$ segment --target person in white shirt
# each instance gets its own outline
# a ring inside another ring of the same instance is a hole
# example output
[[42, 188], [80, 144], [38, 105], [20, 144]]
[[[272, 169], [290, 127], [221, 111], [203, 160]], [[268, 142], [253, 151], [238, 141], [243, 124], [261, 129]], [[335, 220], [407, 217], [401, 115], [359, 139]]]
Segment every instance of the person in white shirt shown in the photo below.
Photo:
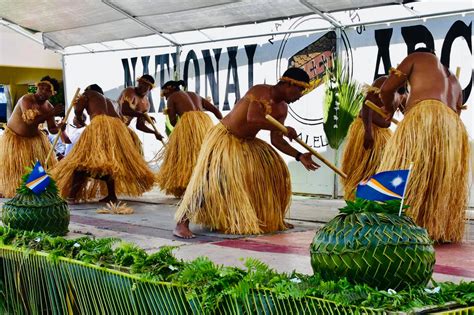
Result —
[[[65, 153], [66, 145], [69, 141], [68, 135], [66, 133], [65, 129], [64, 129], [63, 129], [57, 142], [54, 149], [55, 150], [55, 154], [58, 160], [60, 160], [64, 157]], [[47, 134], [48, 138], [48, 139], [51, 144], [55, 144], [54, 143], [56, 137], [57, 136], [49, 133]], [[60, 117], [55, 117], [55, 123], [57, 124], [61, 123], [62, 118]], [[64, 127], [65, 128], [65, 124]]]
[[[66, 156], [72, 149], [75, 143], [77, 142], [85, 128], [85, 125], [80, 124], [75, 116], [73, 120], [73, 125], [70, 126], [74, 128], [70, 128], [68, 133], [69, 143], [66, 144], [65, 149], [64, 155]], [[87, 120], [86, 119], [86, 115], [84, 113], [83, 115], [83, 121]]]

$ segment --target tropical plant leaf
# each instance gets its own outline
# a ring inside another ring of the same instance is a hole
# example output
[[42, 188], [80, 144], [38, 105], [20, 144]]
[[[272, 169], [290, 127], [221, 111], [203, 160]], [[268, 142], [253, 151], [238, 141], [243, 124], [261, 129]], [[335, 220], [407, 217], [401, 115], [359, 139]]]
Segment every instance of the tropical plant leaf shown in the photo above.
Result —
[[[22, 176], [21, 183], [18, 189], [17, 190], [17, 194], [26, 195], [24, 196], [29, 195], [29, 196], [34, 195], [33, 191], [26, 186], [27, 182], [28, 179], [34, 168], [30, 167], [25, 167], [25, 169], [26, 173]], [[50, 175], [50, 180], [48, 185], [44, 191], [40, 194], [48, 193], [52, 195], [57, 195], [58, 189], [55, 181]]]
[[[401, 204], [401, 200], [392, 200], [381, 202], [374, 201], [358, 198], [353, 201], [349, 200], [345, 200], [346, 206], [339, 209], [340, 213], [348, 214], [363, 213], [379, 213], [394, 214], [398, 214], [400, 209]], [[404, 204], [402, 210], [409, 208], [409, 205]]]
[[350, 125], [358, 114], [361, 108], [364, 97], [360, 86], [357, 82], [353, 81], [345, 66], [339, 59], [335, 58], [332, 67], [327, 69], [325, 82], [326, 88], [325, 93], [324, 104], [323, 127], [330, 147], [334, 149], [338, 149], [342, 143], [346, 136]]

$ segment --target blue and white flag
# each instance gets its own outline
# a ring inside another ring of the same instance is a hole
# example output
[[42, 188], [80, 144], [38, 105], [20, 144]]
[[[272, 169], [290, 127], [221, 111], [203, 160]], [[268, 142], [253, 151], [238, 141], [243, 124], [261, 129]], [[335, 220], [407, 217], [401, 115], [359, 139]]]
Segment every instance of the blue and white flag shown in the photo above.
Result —
[[46, 189], [50, 182], [50, 177], [49, 177], [44, 169], [41, 165], [39, 161], [37, 161], [30, 175], [27, 180], [26, 185], [28, 188], [32, 190], [34, 194], [38, 194], [42, 192]]
[[410, 170], [395, 170], [393, 171], [387, 171], [378, 173], [374, 175], [367, 180], [360, 183], [357, 188], [356, 197], [368, 200], [379, 201], [383, 201], [399, 199], [402, 200], [404, 196], [406, 185], [408, 181]]

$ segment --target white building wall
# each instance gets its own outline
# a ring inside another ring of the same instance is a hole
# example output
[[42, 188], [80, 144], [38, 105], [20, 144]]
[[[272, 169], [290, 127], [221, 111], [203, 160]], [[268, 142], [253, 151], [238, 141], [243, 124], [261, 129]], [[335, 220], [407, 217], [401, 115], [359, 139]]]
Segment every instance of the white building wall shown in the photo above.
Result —
[[[325, 46], [317, 41], [328, 32], [306, 34], [291, 34], [268, 37], [249, 38], [244, 40], [220, 42], [182, 47], [178, 65], [181, 79], [187, 73], [189, 90], [198, 92], [203, 96], [211, 96], [212, 92], [210, 81], [206, 75], [205, 55], [209, 55], [212, 63], [214, 77], [218, 83], [219, 98], [214, 100], [225, 115], [227, 111], [224, 103], [227, 95], [229, 105], [231, 109], [237, 97], [234, 76], [237, 80], [240, 97], [249, 89], [249, 78], [255, 84], [265, 83], [274, 84], [288, 66], [289, 58], [315, 43]], [[377, 55], [384, 49], [377, 46], [377, 35], [380, 41], [381, 33], [390, 34], [388, 52], [391, 65], [396, 66], [407, 54], [410, 38], [415, 35], [428, 42], [432, 40], [439, 57], [443, 51], [443, 47], [449, 51], [451, 71], [455, 72], [457, 66], [461, 67], [460, 83], [465, 89], [472, 80], [472, 52], [465, 38], [457, 37], [448, 45], [449, 39], [464, 25], [469, 31], [467, 38], [472, 43], [472, 14], [429, 19], [424, 21], [403, 22], [345, 30], [343, 37], [344, 42], [343, 53], [353, 72], [354, 78], [361, 83], [371, 83], [376, 73], [384, 74], [384, 63], [377, 64]], [[125, 84], [125, 72], [123, 64], [128, 64], [132, 81], [141, 75], [148, 66], [148, 72], [154, 76], [158, 86], [173, 78], [173, 58], [174, 48], [165, 49], [147, 49], [65, 56], [65, 68], [68, 97], [72, 97], [77, 86], [83, 88], [92, 83], [100, 84], [110, 98], [116, 99]], [[301, 135], [303, 139], [330, 160], [334, 160], [335, 152], [328, 146], [322, 127], [324, 86], [320, 87], [290, 106], [290, 113], [285, 124], [294, 127]], [[334, 175], [325, 165], [315, 172], [308, 172], [290, 157], [284, 156], [292, 175], [293, 191], [326, 195], [331, 195], [334, 188]], [[304, 18], [280, 21], [279, 31], [290, 30], [307, 29], [311, 27], [311, 18]], [[471, 140], [474, 135], [474, 109], [472, 105], [472, 90], [467, 102], [469, 108], [460, 115], [468, 130]], [[138, 132], [145, 146], [147, 158], [151, 158], [161, 147], [161, 143], [152, 136]], [[160, 98], [160, 88], [156, 88], [151, 92], [156, 112], [159, 108]], [[163, 114], [154, 112], [158, 127], [163, 134], [165, 127]], [[261, 131], [259, 137], [269, 140], [269, 132]], [[474, 189], [470, 194], [474, 197]]]
[[0, 24], [0, 66], [28, 67], [41, 68], [62, 69], [61, 60], [61, 55], [48, 50], [44, 49], [42, 45]]

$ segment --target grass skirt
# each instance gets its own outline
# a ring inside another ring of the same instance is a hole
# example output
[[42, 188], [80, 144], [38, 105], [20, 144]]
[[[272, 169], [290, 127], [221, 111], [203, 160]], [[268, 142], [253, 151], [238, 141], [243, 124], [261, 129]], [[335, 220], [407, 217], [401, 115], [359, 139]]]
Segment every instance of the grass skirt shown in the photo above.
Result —
[[458, 242], [462, 240], [465, 223], [465, 213], [468, 197], [469, 153], [468, 136], [464, 125], [457, 114], [442, 102], [435, 100], [426, 100], [417, 104], [407, 113], [394, 134], [387, 144], [382, 160], [379, 171], [402, 169], [408, 169], [411, 160], [414, 164], [406, 191], [406, 204], [411, 206], [407, 212], [415, 221], [419, 225], [426, 228], [431, 238], [436, 241], [445, 242]]
[[363, 145], [364, 141], [365, 130], [363, 122], [361, 118], [357, 117], [350, 127], [346, 144], [344, 150], [342, 160], [342, 171], [348, 175], [347, 179], [341, 179], [344, 189], [344, 199], [349, 200], [354, 200], [356, 187], [360, 182], [375, 174], [382, 158], [383, 151], [387, 142], [390, 138], [392, 134], [391, 130], [387, 128], [381, 128], [373, 124], [372, 125], [374, 144], [372, 149], [366, 150]]
[[166, 192], [166, 194], [171, 194], [177, 197], [181, 197], [186, 189], [188, 184], [198, 157], [201, 146], [205, 136], [213, 126], [211, 118], [205, 113], [201, 111], [192, 111], [184, 113], [171, 134], [163, 155], [160, 170], [156, 176], [156, 180], [160, 188]]
[[[118, 118], [101, 115], [93, 118], [82, 134], [70, 153], [53, 169], [52, 174], [58, 186], [63, 197], [68, 197], [72, 186], [73, 174], [75, 170], [88, 172], [92, 178], [98, 178], [110, 174], [115, 181], [115, 188], [118, 195], [138, 196], [151, 189], [154, 182], [154, 176], [143, 158], [137, 150], [129, 131], [125, 124]], [[77, 196], [77, 200], [90, 200], [104, 195], [106, 191], [103, 181], [99, 184], [92, 179], [83, 184]]]
[[132, 128], [128, 127], [127, 129], [131, 136], [135, 147], [142, 157], [143, 156], [144, 156], [143, 146], [142, 142], [137, 134]]
[[51, 155], [48, 165], [44, 165], [47, 156], [51, 146], [47, 136], [42, 132], [33, 137], [23, 137], [16, 134], [6, 126], [4, 133], [0, 138], [0, 159], [1, 163], [0, 172], [0, 191], [7, 199], [15, 196], [16, 190], [20, 185], [22, 176], [26, 173], [25, 167], [33, 167], [36, 161], [39, 160], [43, 166], [48, 169], [56, 164], [57, 162], [54, 152]]
[[196, 223], [204, 225], [213, 230], [231, 234], [256, 234], [286, 229], [284, 218], [290, 204], [291, 194], [290, 174], [286, 164], [276, 151], [267, 143], [259, 139], [246, 140], [238, 138], [229, 133], [225, 126], [220, 123], [211, 129], [204, 141], [193, 173], [176, 215], [178, 221], [187, 218]]

